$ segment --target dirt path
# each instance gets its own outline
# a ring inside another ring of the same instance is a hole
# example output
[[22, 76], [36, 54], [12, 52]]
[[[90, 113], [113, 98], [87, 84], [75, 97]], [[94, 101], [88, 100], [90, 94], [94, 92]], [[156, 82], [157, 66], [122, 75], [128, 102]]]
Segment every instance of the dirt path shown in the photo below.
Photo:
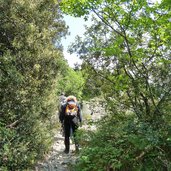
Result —
[[[52, 149], [46, 158], [42, 163], [39, 162], [36, 167], [35, 171], [70, 171], [70, 166], [75, 163], [76, 159], [77, 159], [75, 153], [74, 155], [75, 147], [71, 140], [70, 150], [71, 149], [69, 154], [66, 154], [63, 152], [65, 147], [64, 146], [64, 138], [60, 132], [58, 132], [55, 136], [55, 142], [52, 148]], [[83, 117], [86, 121], [86, 118], [90, 120], [95, 121], [101, 118], [105, 113], [104, 109], [102, 106], [100, 109], [99, 104], [97, 104], [95, 106], [91, 106], [92, 110], [91, 108], [90, 110], [90, 104], [86, 104], [84, 103], [83, 113]], [[94, 130], [97, 128], [93, 125], [87, 125], [86, 122], [83, 121], [83, 125], [84, 124], [81, 129], [85, 129], [86, 130], [91, 129], [89, 130]], [[93, 115], [90, 114], [93, 112]], [[94, 104], [94, 102], [92, 103]]]
[[63, 152], [65, 147], [64, 146], [64, 136], [63, 138], [60, 132], [58, 132], [55, 136], [55, 142], [50, 153], [49, 153], [44, 162], [40, 163], [36, 166], [35, 171], [70, 171], [70, 166], [75, 163], [76, 159], [76, 157], [74, 153], [75, 149], [75, 147], [71, 140], [71, 144], [70, 149], [71, 149], [69, 154], [66, 154]]

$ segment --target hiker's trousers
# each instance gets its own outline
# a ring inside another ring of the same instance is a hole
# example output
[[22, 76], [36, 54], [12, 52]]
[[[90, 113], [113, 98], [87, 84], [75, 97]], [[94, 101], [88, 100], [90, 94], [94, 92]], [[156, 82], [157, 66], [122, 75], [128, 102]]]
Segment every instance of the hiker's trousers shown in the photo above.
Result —
[[72, 119], [67, 119], [65, 120], [64, 121], [64, 131], [65, 137], [64, 141], [65, 145], [65, 148], [68, 152], [70, 149], [70, 138], [73, 134], [74, 140], [74, 142], [77, 147], [78, 144], [76, 138], [76, 131], [78, 128], [78, 126], [73, 123], [75, 122], [72, 122]]

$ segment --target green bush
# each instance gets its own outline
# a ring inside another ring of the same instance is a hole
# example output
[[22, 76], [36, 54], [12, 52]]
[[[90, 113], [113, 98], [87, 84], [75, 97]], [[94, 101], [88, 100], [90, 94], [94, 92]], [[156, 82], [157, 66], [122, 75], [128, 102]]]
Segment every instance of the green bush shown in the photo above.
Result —
[[62, 73], [62, 80], [61, 78], [58, 85], [58, 89], [61, 93], [63, 90], [67, 96], [72, 95], [74, 95], [80, 100], [82, 96], [82, 91], [84, 86], [84, 82], [85, 82], [82, 74], [81, 71], [76, 71], [70, 68], [66, 68], [68, 69], [66, 70]]
[[[0, 61], [0, 170], [6, 170], [10, 171], [17, 170], [25, 170], [35, 163], [38, 159], [42, 158], [43, 154], [48, 151], [52, 142], [52, 129], [54, 125], [52, 118], [56, 111], [57, 105], [57, 88], [58, 78], [61, 68], [60, 64], [64, 61], [60, 50], [60, 38], [65, 34], [66, 30], [64, 23], [59, 12], [56, 7], [58, 5], [53, 1], [37, 1], [31, 2], [27, 0], [23, 1], [2, 0], [0, 3], [0, 19], [1, 23], [0, 28], [0, 46], [1, 52]], [[56, 40], [56, 46], [53, 44], [54, 40]]]
[[165, 125], [159, 128], [154, 128], [151, 124], [144, 122], [137, 121], [131, 116], [126, 117], [111, 117], [104, 119], [97, 125], [100, 125], [96, 132], [91, 134], [88, 132], [83, 133], [80, 138], [82, 141], [86, 141], [85, 146], [82, 150], [77, 164], [74, 168], [75, 171], [112, 171], [119, 170], [123, 171], [127, 170], [136, 171], [142, 171], [169, 170], [171, 169], [170, 146], [170, 128]]

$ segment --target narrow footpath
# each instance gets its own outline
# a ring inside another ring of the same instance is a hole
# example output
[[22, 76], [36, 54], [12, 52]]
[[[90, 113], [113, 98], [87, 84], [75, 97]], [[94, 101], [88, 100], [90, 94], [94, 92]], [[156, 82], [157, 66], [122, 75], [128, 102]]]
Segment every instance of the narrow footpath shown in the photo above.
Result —
[[76, 160], [75, 149], [74, 142], [73, 144], [71, 140], [71, 144], [70, 149], [71, 149], [69, 154], [66, 154], [63, 152], [65, 147], [64, 146], [64, 138], [60, 132], [58, 132], [55, 136], [55, 142], [52, 148], [52, 149], [46, 158], [43, 162], [39, 162], [35, 168], [35, 171], [70, 171], [71, 165], [73, 165], [74, 164]]
[[[66, 154], [63, 152], [65, 148], [64, 145], [64, 137], [63, 137], [61, 132], [59, 130], [55, 136], [54, 138], [55, 142], [52, 147], [52, 149], [45, 159], [44, 161], [38, 163], [36, 166], [34, 171], [71, 171], [71, 165], [74, 165], [77, 159], [77, 157], [75, 153], [75, 146], [73, 142], [71, 140], [70, 143], [70, 153], [68, 154]], [[89, 130], [87, 129], [94, 130], [97, 128], [93, 125], [90, 125], [92, 126], [86, 124], [85, 120], [89, 120], [96, 121], [100, 119], [105, 113], [105, 111], [104, 106], [97, 101], [97, 103], [95, 99], [95, 103], [94, 101], [89, 103], [90, 102], [84, 102], [83, 109], [82, 108], [83, 118], [83, 127], [82, 125], [81, 129]]]

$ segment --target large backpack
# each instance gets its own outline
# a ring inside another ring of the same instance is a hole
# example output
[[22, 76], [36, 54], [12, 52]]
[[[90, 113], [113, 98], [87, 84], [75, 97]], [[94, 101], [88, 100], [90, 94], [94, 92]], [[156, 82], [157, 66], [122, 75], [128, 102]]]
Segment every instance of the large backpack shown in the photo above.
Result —
[[77, 116], [78, 108], [77, 103], [74, 101], [71, 101], [67, 102], [67, 103], [65, 111], [65, 115], [68, 116]]

